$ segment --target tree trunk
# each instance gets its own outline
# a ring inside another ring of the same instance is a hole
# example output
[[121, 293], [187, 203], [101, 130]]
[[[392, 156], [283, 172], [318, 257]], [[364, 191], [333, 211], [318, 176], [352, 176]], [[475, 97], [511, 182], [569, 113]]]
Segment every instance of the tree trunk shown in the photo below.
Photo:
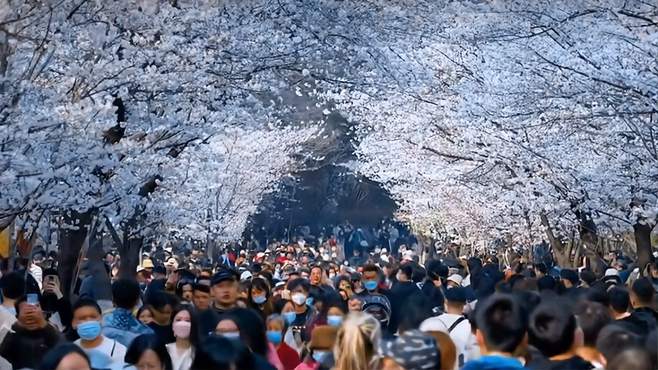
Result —
[[59, 242], [58, 271], [61, 284], [61, 290], [64, 294], [68, 294], [71, 290], [71, 286], [76, 284], [74, 277], [78, 263], [79, 254], [88, 232], [91, 221], [91, 212], [79, 213], [71, 210], [70, 214], [65, 215], [64, 220], [64, 224], [75, 226], [75, 229], [67, 228], [60, 228], [60, 232], [58, 236]]
[[143, 239], [138, 237], [133, 237], [123, 241], [123, 246], [119, 248], [120, 260], [121, 260], [119, 268], [119, 278], [126, 279], [130, 279], [134, 280], [136, 277], [136, 269], [139, 264], [139, 255], [141, 247], [142, 247]]
[[636, 246], [637, 260], [638, 267], [643, 271], [647, 264], [651, 261], [652, 257], [651, 233], [654, 228], [648, 223], [645, 224], [637, 223], [633, 226]]

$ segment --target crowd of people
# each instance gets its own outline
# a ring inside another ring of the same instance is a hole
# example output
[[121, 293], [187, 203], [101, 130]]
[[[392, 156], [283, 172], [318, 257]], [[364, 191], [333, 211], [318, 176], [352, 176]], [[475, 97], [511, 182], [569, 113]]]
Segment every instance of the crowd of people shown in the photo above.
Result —
[[495, 255], [474, 256], [469, 258], [421, 261], [417, 253], [401, 244], [395, 254], [383, 248], [364, 250], [354, 249], [350, 257], [337, 258], [336, 245], [330, 238], [315, 246], [308, 243], [273, 243], [261, 250], [226, 249], [216, 258], [208, 258], [202, 250], [149, 253], [143, 256], [134, 278], [117, 277], [118, 256], [108, 251], [99, 268], [88, 267], [73, 296], [62, 290], [56, 264], [52, 258], [36, 260], [15, 271], [5, 272], [0, 280], [2, 303], [0, 310], [0, 369], [86, 370], [93, 369], [184, 370], [308, 370], [325, 369], [348, 370], [454, 370], [513, 369], [554, 370], [566, 369], [649, 370], [658, 368], [656, 293], [658, 289], [658, 260], [641, 271], [628, 258], [617, 254], [607, 258], [608, 268], [601, 277], [586, 267], [572, 269], [516, 258], [509, 266], [501, 264]]

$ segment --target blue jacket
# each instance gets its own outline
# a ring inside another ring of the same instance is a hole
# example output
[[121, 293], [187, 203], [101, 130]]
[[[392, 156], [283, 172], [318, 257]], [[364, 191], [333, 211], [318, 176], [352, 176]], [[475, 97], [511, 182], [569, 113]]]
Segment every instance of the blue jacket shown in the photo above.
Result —
[[122, 308], [116, 308], [105, 316], [104, 319], [102, 334], [111, 339], [113, 339], [122, 344], [128, 348], [135, 337], [144, 334], [154, 334], [153, 330], [140, 322], [134, 317], [130, 311]]
[[524, 369], [524, 367], [520, 361], [514, 358], [495, 355], [490, 356], [484, 356], [478, 359], [467, 362], [461, 370], [511, 370]]

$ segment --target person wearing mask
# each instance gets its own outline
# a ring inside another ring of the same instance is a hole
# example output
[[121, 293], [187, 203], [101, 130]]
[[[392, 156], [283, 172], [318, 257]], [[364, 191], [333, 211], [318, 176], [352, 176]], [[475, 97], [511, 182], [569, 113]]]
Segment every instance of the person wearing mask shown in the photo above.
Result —
[[72, 326], [80, 338], [74, 342], [77, 345], [88, 355], [92, 363], [92, 368], [105, 368], [106, 363], [95, 363], [95, 358], [100, 360], [104, 357], [97, 356], [93, 356], [92, 352], [101, 354], [113, 364], [123, 364], [123, 360], [126, 352], [126, 347], [114, 339], [110, 339], [102, 335], [102, 328], [101, 324], [102, 316], [100, 307], [94, 300], [82, 298], [73, 305], [73, 315]]
[[317, 317], [317, 312], [312, 305], [307, 304], [309, 295], [310, 285], [306, 279], [300, 278], [288, 283], [288, 289], [294, 309], [295, 316], [294, 321], [290, 323], [292, 331], [297, 338], [296, 342], [305, 342], [310, 339], [310, 331]]
[[144, 334], [153, 334], [153, 330], [139, 321], [132, 315], [132, 311], [139, 301], [141, 292], [137, 282], [129, 279], [119, 279], [112, 284], [112, 289], [113, 303], [115, 307], [113, 311], [105, 315], [103, 319], [103, 327], [102, 334], [108, 338], [113, 339], [125, 346], [129, 346], [135, 337]]
[[77, 345], [70, 343], [62, 343], [48, 352], [44, 357], [39, 370], [67, 370], [71, 369], [80, 370], [91, 370], [91, 363], [85, 352]]
[[529, 321], [528, 335], [529, 343], [540, 351], [546, 359], [539, 359], [528, 364], [529, 367], [538, 370], [588, 370], [593, 368], [592, 364], [586, 361], [577, 354], [579, 349], [583, 344], [583, 332], [578, 326], [576, 318], [569, 309], [565, 309], [565, 303], [560, 301], [542, 302], [533, 312]]
[[344, 320], [346, 313], [344, 305], [338, 302], [331, 302], [326, 304], [326, 322], [328, 326], [336, 327], [337, 328], [341, 326]]
[[444, 313], [438, 316], [432, 317], [424, 321], [420, 326], [420, 330], [425, 332], [436, 331], [440, 331], [448, 334], [456, 346], [457, 362], [459, 367], [464, 365], [465, 354], [467, 345], [471, 336], [471, 325], [464, 315], [464, 309], [467, 299], [466, 288], [458, 287], [446, 290], [445, 295], [445, 302]]
[[12, 325], [13, 332], [8, 333], [0, 348], [0, 356], [10, 362], [15, 369], [30, 368], [37, 368], [47, 351], [53, 348], [63, 339], [58, 331], [47, 322], [38, 301], [36, 294], [29, 294], [18, 299], [15, 304], [15, 308], [17, 313], [17, 322]]
[[381, 279], [379, 267], [371, 264], [363, 266], [362, 279], [362, 284], [365, 289], [365, 291], [356, 294], [363, 303], [362, 309], [363, 311], [372, 315], [379, 320], [383, 329], [386, 329], [391, 319], [392, 311], [390, 301], [389, 299], [379, 287]]
[[329, 369], [333, 368], [333, 356], [332, 351], [335, 344], [338, 330], [336, 327], [326, 326], [318, 326], [313, 329], [311, 336], [311, 339], [308, 345], [308, 352], [304, 360], [294, 370], [306, 370]]
[[209, 309], [200, 312], [200, 318], [202, 334], [212, 332], [219, 321], [225, 316], [227, 312], [238, 307], [239, 287], [239, 280], [236, 272], [228, 269], [222, 269], [211, 277], [211, 295], [212, 299]]
[[283, 366], [279, 358], [275, 347], [267, 341], [266, 328], [265, 321], [254, 310], [242, 308], [238, 308], [228, 313], [227, 317], [234, 322], [239, 329], [239, 335], [242, 342], [255, 354], [266, 360], [272, 366], [279, 370], [283, 370]]
[[148, 325], [153, 331], [155, 335], [166, 343], [174, 342], [175, 338], [173, 334], [171, 325], [172, 313], [175, 298], [169, 294], [163, 291], [151, 292], [147, 305], [151, 310], [153, 317], [153, 321]]
[[283, 370], [294, 370], [301, 362], [298, 352], [287, 344], [283, 339], [283, 335], [286, 331], [287, 327], [285, 320], [282, 315], [274, 314], [268, 317], [266, 323], [267, 333], [266, 333], [268, 340], [276, 349], [277, 354], [283, 366]]
[[264, 277], [256, 276], [251, 281], [251, 285], [248, 292], [249, 300], [247, 306], [252, 309], [260, 313], [263, 318], [264, 319], [274, 312], [271, 294], [271, 289], [269, 283]]
[[144, 334], [136, 337], [128, 347], [125, 358], [125, 363], [131, 365], [140, 370], [144, 369], [153, 370], [173, 370], [171, 359], [165, 346], [159, 338], [151, 334]]
[[494, 294], [479, 303], [475, 312], [476, 336], [482, 355], [479, 359], [467, 361], [462, 370], [483, 370], [487, 369], [508, 370], [520, 370], [524, 368], [523, 364], [514, 356], [525, 349], [527, 322], [521, 307], [513, 296], [502, 294]]
[[194, 360], [195, 354], [199, 345], [198, 319], [192, 307], [186, 305], [180, 306], [172, 313], [172, 331], [175, 338], [175, 342], [165, 345], [172, 361], [173, 370], [189, 370]]
[[380, 345], [381, 335], [381, 329], [379, 321], [370, 314], [359, 312], [349, 314], [338, 332], [336, 338], [336, 344], [334, 348], [335, 364], [335, 369], [364, 370], [370, 370], [374, 368], [377, 351]]

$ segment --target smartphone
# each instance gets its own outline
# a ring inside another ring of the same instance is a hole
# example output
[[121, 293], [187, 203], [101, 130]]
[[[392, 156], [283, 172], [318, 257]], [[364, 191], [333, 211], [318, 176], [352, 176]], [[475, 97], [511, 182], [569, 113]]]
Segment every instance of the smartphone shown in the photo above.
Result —
[[31, 293], [32, 294], [27, 294], [27, 304], [32, 305], [38, 305], [39, 303], [37, 294]]
[[54, 275], [50, 275], [46, 277], [46, 281], [49, 283], [55, 283], [56, 281], [56, 277]]

